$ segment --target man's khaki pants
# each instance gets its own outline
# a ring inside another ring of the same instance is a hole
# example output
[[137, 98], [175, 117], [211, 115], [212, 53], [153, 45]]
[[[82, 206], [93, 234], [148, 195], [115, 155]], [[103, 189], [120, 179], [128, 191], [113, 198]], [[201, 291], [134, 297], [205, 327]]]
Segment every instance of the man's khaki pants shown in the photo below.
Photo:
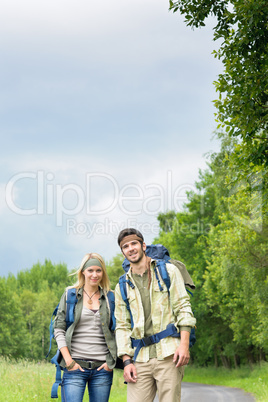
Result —
[[184, 367], [176, 368], [173, 362], [173, 355], [161, 360], [154, 358], [145, 363], [135, 362], [135, 366], [137, 371], [137, 383], [128, 383], [127, 388], [127, 402], [153, 402], [157, 391], [160, 402], [179, 402], [181, 399], [181, 383], [184, 371]]

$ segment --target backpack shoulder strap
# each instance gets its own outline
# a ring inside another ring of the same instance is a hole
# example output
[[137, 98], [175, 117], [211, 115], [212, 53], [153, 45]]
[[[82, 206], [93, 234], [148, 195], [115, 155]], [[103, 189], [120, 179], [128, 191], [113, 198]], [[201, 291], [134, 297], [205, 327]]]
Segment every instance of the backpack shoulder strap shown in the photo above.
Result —
[[126, 273], [119, 278], [119, 285], [122, 298], [126, 305], [128, 312], [129, 310], [131, 321], [131, 327], [132, 329], [134, 325], [133, 318], [131, 312], [127, 295], [127, 290], [126, 286], [127, 282], [128, 284], [131, 288], [135, 288], [134, 284], [128, 279]]
[[[170, 285], [170, 280], [168, 272], [166, 266], [166, 262], [163, 260], [157, 260], [157, 264], [156, 265], [161, 276], [161, 277], [165, 284], [169, 293]], [[190, 338], [190, 342], [189, 346], [192, 347], [195, 343], [196, 341], [195, 328], [191, 328]], [[156, 278], [157, 278], [160, 291], [164, 290], [160, 286], [160, 282], [157, 274], [156, 267], [155, 268]], [[185, 286], [187, 292], [192, 296], [193, 296], [193, 293]], [[179, 266], [177, 265], [176, 265], [177, 267]]]
[[[66, 320], [67, 328], [69, 327], [74, 320], [74, 308], [77, 301], [76, 292], [74, 288], [72, 288], [67, 290], [67, 299]], [[54, 337], [54, 326], [55, 318], [57, 314], [59, 306], [59, 302], [52, 314], [49, 328], [50, 336], [49, 349], [47, 354], [46, 357], [47, 358], [51, 350], [52, 344], [52, 340]]]
[[[169, 293], [170, 285], [170, 279], [166, 266], [166, 261], [162, 260], [157, 260], [157, 264], [156, 265], [160, 274], [160, 275], [166, 286]], [[163, 289], [160, 283], [156, 269], [155, 267], [155, 274], [158, 281], [158, 283], [160, 291], [164, 290]], [[193, 293], [186, 287], [186, 283], [185, 286], [186, 290], [192, 297], [193, 295]]]
[[[74, 288], [70, 288], [67, 290], [66, 301], [67, 306], [66, 311], [66, 330], [74, 321], [74, 314], [75, 306], [78, 300], [77, 298], [76, 289]], [[61, 354], [59, 348], [51, 360], [51, 364], [55, 364], [56, 368], [56, 378], [51, 390], [51, 398], [58, 398], [58, 388], [60, 384], [61, 386], [61, 370], [62, 370], [59, 364], [59, 363], [61, 359]], [[54, 311], [53, 314], [57, 314], [59, 304]]]
[[107, 294], [107, 296], [110, 308], [110, 323], [109, 327], [113, 332], [115, 329], [116, 323], [114, 314], [115, 306], [115, 299], [114, 292], [110, 291]]
[[54, 310], [52, 314], [50, 323], [49, 328], [50, 338], [49, 345], [49, 349], [47, 354], [45, 358], [47, 358], [51, 350], [52, 344], [52, 340], [54, 337], [54, 325], [55, 317], [56, 317], [59, 305], [59, 303]]
[[68, 329], [70, 325], [74, 322], [74, 314], [75, 306], [78, 300], [77, 297], [75, 288], [70, 288], [67, 290], [66, 301], [67, 305], [66, 312], [66, 329]]
[[51, 394], [51, 398], [58, 398], [58, 388], [61, 384], [61, 370], [62, 370], [59, 364], [59, 362], [61, 358], [61, 353], [59, 349], [58, 349], [56, 353], [51, 360], [51, 364], [55, 364], [56, 370], [56, 376], [54, 384], [52, 385]]
[[170, 285], [170, 280], [168, 272], [166, 267], [166, 263], [165, 260], [157, 260], [156, 263], [155, 271], [156, 277], [157, 278], [160, 291], [164, 290], [163, 289], [160, 283], [157, 273], [156, 266], [158, 269], [158, 271], [161, 277], [167, 288], [167, 289], [169, 293]]

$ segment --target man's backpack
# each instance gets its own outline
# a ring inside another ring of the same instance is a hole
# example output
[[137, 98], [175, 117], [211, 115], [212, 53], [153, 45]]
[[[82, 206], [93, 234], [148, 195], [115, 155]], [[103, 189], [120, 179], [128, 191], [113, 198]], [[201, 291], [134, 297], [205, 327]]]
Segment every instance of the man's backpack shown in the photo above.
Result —
[[[75, 288], [70, 288], [67, 290], [66, 303], [67, 303], [66, 314], [65, 321], [66, 319], [66, 331], [74, 321], [74, 313], [76, 304], [78, 300], [77, 297]], [[62, 358], [60, 350], [58, 349], [55, 355], [51, 358], [51, 363], [56, 365], [56, 378], [51, 390], [51, 398], [58, 398], [58, 388], [62, 381], [61, 376], [62, 367], [59, 364]], [[110, 310], [110, 328], [113, 332], [115, 328], [115, 319], [114, 315], [115, 301], [114, 294], [111, 290], [107, 294]], [[50, 332], [50, 343], [49, 350], [45, 358], [47, 358], [51, 350], [52, 342], [53, 337], [54, 339], [54, 328], [55, 318], [58, 312], [59, 304], [58, 304], [53, 312], [49, 328]]]
[[[169, 292], [170, 286], [170, 278], [166, 266], [166, 262], [171, 263], [177, 267], [181, 272], [187, 292], [193, 296], [192, 292], [187, 288], [195, 289], [195, 286], [184, 264], [179, 261], [171, 259], [168, 251], [161, 243], [156, 245], [150, 245], [146, 247], [146, 255], [156, 260], [156, 265], [154, 269], [155, 275], [158, 282], [159, 290], [163, 292], [163, 288], [161, 285], [158, 274], [158, 271]], [[136, 347], [136, 348], [133, 360], [135, 361], [140, 349], [145, 346], [148, 346], [159, 341], [167, 336], [180, 337], [174, 324], [169, 324], [165, 330], [157, 334], [138, 340], [132, 339], [132, 347]], [[130, 314], [131, 324], [132, 329], [134, 325], [132, 314], [131, 312], [127, 295], [127, 283], [132, 289], [136, 286], [128, 279], [126, 274], [130, 267], [129, 260], [125, 259], [122, 265], [125, 272], [119, 279], [119, 286], [122, 297]], [[190, 342], [189, 346], [192, 347], [196, 341], [195, 328], [192, 328], [190, 335]]]

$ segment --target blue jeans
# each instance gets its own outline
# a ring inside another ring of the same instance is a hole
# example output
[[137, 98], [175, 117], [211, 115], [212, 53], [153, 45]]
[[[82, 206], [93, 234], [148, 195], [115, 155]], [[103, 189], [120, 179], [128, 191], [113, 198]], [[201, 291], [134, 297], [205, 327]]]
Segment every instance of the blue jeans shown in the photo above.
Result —
[[68, 371], [67, 369], [64, 369], [61, 391], [61, 398], [62, 402], [82, 402], [86, 386], [88, 385], [89, 398], [90, 402], [108, 402], [113, 378], [113, 371], [109, 372], [103, 369], [99, 371], [96, 369], [88, 369], [84, 368], [85, 371], [83, 372], [79, 370]]

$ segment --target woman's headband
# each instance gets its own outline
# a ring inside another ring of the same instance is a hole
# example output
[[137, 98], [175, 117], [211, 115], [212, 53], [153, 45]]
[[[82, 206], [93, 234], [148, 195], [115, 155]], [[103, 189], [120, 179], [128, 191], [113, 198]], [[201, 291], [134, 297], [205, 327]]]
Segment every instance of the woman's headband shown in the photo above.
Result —
[[93, 266], [97, 266], [102, 268], [101, 262], [97, 259], [95, 258], [91, 258], [93, 259], [89, 259], [85, 264], [82, 269], [82, 273], [86, 268]]

